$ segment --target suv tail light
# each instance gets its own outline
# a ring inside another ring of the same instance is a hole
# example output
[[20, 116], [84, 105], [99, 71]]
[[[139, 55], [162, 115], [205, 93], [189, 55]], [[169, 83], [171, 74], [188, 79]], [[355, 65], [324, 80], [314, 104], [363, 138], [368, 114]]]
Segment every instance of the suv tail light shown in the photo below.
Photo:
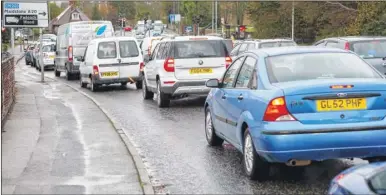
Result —
[[68, 48], [68, 61], [72, 62], [73, 60], [73, 48], [74, 47], [70, 46]]
[[345, 45], [344, 49], [346, 50], [350, 50], [350, 46], [349, 42], [345, 42]]
[[279, 98], [272, 99], [269, 103], [265, 112], [263, 119], [265, 121], [273, 122], [276, 121], [294, 121], [296, 120], [289, 112], [286, 106], [285, 99], [284, 97], [277, 97]]
[[99, 69], [97, 65], [93, 65], [93, 73], [94, 75], [98, 75], [99, 73]]
[[173, 72], [175, 71], [174, 66], [174, 59], [172, 58], [167, 58], [164, 63], [164, 68], [166, 72]]
[[232, 62], [232, 61], [231, 57], [227, 56], [225, 59], [226, 70], [228, 67], [229, 67]]
[[144, 66], [144, 62], [141, 62], [140, 65], [140, 71], [143, 71]]

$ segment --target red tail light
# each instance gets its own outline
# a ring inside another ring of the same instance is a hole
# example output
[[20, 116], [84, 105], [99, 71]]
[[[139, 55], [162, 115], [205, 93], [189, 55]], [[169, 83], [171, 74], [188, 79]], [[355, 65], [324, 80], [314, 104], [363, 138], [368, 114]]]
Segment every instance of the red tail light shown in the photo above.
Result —
[[279, 97], [270, 101], [265, 112], [263, 119], [264, 121], [268, 121], [272, 122], [275, 121], [294, 121], [296, 120], [289, 112], [286, 106], [285, 99], [284, 97]]
[[167, 58], [164, 63], [164, 68], [166, 72], [173, 72], [175, 71], [174, 64], [174, 59], [172, 58]]
[[98, 75], [99, 73], [99, 69], [97, 65], [94, 65], [93, 68], [93, 73], [94, 75]]
[[68, 61], [72, 62], [73, 60], [73, 48], [74, 47], [70, 46], [68, 48]]
[[148, 48], [148, 54], [150, 57], [151, 53], [151, 44]]
[[226, 70], [228, 68], [232, 62], [232, 60], [228, 55], [225, 59]]
[[345, 42], [345, 50], [350, 50], [350, 46], [349, 42]]
[[141, 62], [140, 65], [140, 71], [143, 71], [144, 66], [144, 62]]

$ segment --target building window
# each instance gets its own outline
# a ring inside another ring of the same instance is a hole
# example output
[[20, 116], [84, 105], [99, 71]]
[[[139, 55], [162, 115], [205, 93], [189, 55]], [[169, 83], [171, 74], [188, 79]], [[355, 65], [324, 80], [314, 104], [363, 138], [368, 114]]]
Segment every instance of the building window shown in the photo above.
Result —
[[72, 13], [72, 20], [79, 20], [80, 18], [79, 17], [79, 13]]

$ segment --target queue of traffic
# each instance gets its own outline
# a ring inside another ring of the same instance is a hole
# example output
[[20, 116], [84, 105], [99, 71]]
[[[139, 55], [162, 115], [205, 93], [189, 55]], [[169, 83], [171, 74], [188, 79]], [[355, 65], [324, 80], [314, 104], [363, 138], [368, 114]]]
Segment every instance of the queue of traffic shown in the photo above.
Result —
[[[206, 96], [205, 107], [205, 136], [209, 146], [221, 146], [225, 141], [235, 146], [243, 155], [243, 164], [246, 175], [251, 179], [265, 180], [269, 174], [270, 167], [277, 162], [289, 166], [306, 166], [316, 161], [343, 158], [359, 158], [373, 162], [386, 160], [386, 37], [343, 37], [324, 39], [311, 46], [299, 46], [289, 38], [247, 40], [236, 43], [216, 36], [149, 36], [140, 41], [135, 37], [116, 37], [110, 21], [95, 21], [91, 22], [74, 22], [60, 26], [54, 47], [48, 47], [49, 43], [39, 43], [26, 58], [26, 63], [47, 65], [52, 62], [44, 59], [35, 61], [34, 51], [42, 47], [43, 57], [55, 55], [53, 68], [57, 77], [64, 71], [68, 80], [79, 77], [81, 88], [89, 86], [93, 92], [103, 86], [118, 83], [125, 87], [127, 83], [136, 84], [137, 89], [142, 89], [143, 100], [155, 100], [160, 108], [169, 107], [171, 101], [193, 95]], [[384, 193], [386, 181], [386, 163], [378, 163], [363, 184], [372, 183], [372, 187], [367, 186], [373, 194]], [[344, 172], [332, 182], [330, 192], [354, 192], [343, 183], [351, 180]], [[142, 28], [140, 22], [136, 29]], [[364, 191], [356, 191], [357, 195]]]

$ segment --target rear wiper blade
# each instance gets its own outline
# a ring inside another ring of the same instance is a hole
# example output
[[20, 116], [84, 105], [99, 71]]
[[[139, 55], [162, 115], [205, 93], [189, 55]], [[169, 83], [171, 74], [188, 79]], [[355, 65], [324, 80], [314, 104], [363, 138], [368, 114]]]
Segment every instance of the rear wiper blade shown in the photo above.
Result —
[[196, 55], [199, 57], [216, 57], [216, 55]]

